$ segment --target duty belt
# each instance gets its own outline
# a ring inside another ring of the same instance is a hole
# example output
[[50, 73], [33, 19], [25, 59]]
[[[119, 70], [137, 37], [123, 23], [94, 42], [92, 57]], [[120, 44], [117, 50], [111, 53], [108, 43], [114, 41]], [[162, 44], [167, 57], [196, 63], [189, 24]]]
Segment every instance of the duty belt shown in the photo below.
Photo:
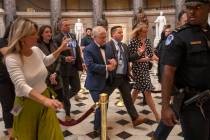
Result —
[[208, 89], [206, 90], [205, 90], [201, 92], [197, 92], [197, 94], [195, 94], [195, 95], [184, 102], [184, 105], [187, 106], [191, 104], [195, 103], [197, 107], [199, 107], [200, 110], [204, 118], [205, 119], [206, 119], [205, 114], [203, 108], [203, 104], [209, 100], [210, 98], [210, 90]]

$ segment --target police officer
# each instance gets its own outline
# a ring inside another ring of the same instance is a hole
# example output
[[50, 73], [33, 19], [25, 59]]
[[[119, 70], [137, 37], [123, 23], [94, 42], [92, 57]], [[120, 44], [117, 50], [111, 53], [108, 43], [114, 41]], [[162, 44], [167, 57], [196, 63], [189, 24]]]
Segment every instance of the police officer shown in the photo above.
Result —
[[167, 48], [164, 57], [164, 69], [162, 81], [162, 97], [163, 95], [162, 104], [162, 119], [167, 126], [172, 126], [178, 121], [173, 110], [172, 112], [172, 107], [169, 105], [172, 88], [175, 85], [178, 90], [181, 91], [179, 96], [183, 95], [178, 101], [182, 103], [179, 113], [181, 123], [184, 135], [185, 140], [210, 140], [210, 100], [208, 100], [200, 107], [193, 103], [189, 105], [184, 105], [183, 102], [205, 90], [210, 88], [210, 28], [207, 22], [208, 18], [208, 14], [210, 11], [210, 0], [185, 0], [185, 5], [189, 23], [179, 29], [176, 33], [169, 35], [166, 41]]

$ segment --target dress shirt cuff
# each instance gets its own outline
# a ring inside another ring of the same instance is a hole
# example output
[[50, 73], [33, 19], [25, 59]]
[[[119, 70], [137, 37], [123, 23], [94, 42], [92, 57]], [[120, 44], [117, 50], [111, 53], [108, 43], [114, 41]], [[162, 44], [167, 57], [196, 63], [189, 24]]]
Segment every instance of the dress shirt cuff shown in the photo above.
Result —
[[106, 80], [108, 77], [108, 73], [107, 64], [106, 67]]
[[[23, 90], [24, 95], [23, 96], [28, 97], [31, 96], [29, 95], [33, 88], [27, 85], [24, 85]], [[18, 96], [18, 95], [17, 94], [17, 96]], [[20, 94], [20, 96], [21, 96], [21, 95]]]

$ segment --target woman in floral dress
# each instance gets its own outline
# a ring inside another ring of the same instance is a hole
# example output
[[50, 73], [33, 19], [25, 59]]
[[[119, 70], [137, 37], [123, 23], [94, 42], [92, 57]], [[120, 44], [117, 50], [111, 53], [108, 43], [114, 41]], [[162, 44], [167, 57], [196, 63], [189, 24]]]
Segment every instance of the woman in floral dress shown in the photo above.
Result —
[[154, 114], [157, 122], [158, 121], [160, 120], [160, 116], [157, 111], [155, 105], [155, 104], [151, 95], [152, 85], [149, 70], [150, 60], [152, 60], [153, 56], [153, 52], [150, 40], [147, 37], [148, 29], [148, 25], [147, 25], [144, 23], [140, 23], [133, 31], [131, 35], [131, 40], [128, 47], [129, 47], [129, 53], [132, 54], [138, 51], [139, 46], [140, 48], [144, 47], [145, 49], [144, 56], [140, 59], [132, 63], [132, 72], [134, 79], [135, 83], [133, 87], [133, 89], [134, 89], [132, 93], [133, 100], [134, 102], [137, 97], [139, 92], [142, 92], [145, 96], [146, 101], [149, 106]]

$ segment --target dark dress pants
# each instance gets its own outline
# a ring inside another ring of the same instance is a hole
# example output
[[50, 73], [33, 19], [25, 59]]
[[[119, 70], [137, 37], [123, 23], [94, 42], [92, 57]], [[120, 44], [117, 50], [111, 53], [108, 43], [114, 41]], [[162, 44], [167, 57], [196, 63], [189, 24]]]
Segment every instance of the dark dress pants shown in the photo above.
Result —
[[[157, 128], [156, 129], [153, 135], [156, 139], [157, 140], [167, 140], [168, 137], [170, 133], [174, 127], [175, 126], [168, 126], [165, 124], [164, 123], [161, 119], [160, 121]], [[179, 120], [178, 112], [177, 114], [173, 108], [172, 106], [173, 111], [174, 111], [178, 120]]]
[[64, 102], [64, 92], [63, 88], [58, 88], [60, 89], [54, 89], [54, 90], [57, 95], [56, 100], [57, 98], [60, 102]]
[[[94, 130], [99, 130], [100, 132], [101, 126], [101, 113], [100, 108], [97, 108], [95, 111], [94, 127]], [[89, 91], [92, 98], [95, 103], [98, 102], [99, 102], [100, 94], [104, 92], [99, 91], [95, 91], [91, 90]]]
[[73, 75], [69, 76], [69, 83], [71, 87], [70, 91], [71, 90], [70, 94], [71, 92], [70, 97], [71, 98], [76, 95], [77, 95], [81, 88], [80, 80], [79, 73], [80, 72], [77, 72]]
[[5, 128], [12, 128], [13, 124], [13, 116], [10, 112], [13, 107], [15, 97], [15, 93], [13, 84], [9, 82], [4, 82], [6, 83], [1, 83], [0, 86], [0, 100], [2, 107], [3, 115], [3, 119], [5, 124]]
[[127, 77], [125, 76], [116, 76], [113, 82], [109, 87], [105, 89], [105, 93], [106, 92], [110, 94], [117, 88], [118, 88], [120, 92], [124, 103], [128, 113], [132, 120], [132, 121], [136, 119], [138, 116], [137, 110], [136, 109], [132, 101], [131, 94], [131, 87]]
[[[194, 104], [192, 104], [188, 106], [184, 108], [183, 108], [180, 114], [180, 119], [183, 132], [185, 140], [210, 140], [210, 115], [208, 115], [210, 112], [205, 112], [206, 114], [206, 120], [203, 116], [199, 108]], [[205, 107], [208, 108], [209, 108], [209, 105]]]
[[70, 93], [71, 95], [70, 91], [71, 93], [69, 81], [69, 77], [65, 76], [62, 77], [63, 83], [63, 93], [64, 91], [63, 98], [64, 108], [66, 115], [70, 116], [71, 103], [70, 102]]
[[70, 115], [70, 111], [71, 107], [70, 98], [71, 98], [76, 95], [79, 91], [81, 87], [80, 82], [79, 73], [77, 72], [75, 73], [73, 74], [75, 75], [66, 76], [62, 76], [63, 82], [64, 95], [63, 97], [64, 107], [66, 114], [66, 115]]
[[165, 124], [163, 124], [165, 123], [161, 120], [158, 125], [158, 126], [155, 131], [153, 135], [156, 139], [157, 140], [167, 140], [168, 136], [173, 128], [175, 126], [168, 126]]

